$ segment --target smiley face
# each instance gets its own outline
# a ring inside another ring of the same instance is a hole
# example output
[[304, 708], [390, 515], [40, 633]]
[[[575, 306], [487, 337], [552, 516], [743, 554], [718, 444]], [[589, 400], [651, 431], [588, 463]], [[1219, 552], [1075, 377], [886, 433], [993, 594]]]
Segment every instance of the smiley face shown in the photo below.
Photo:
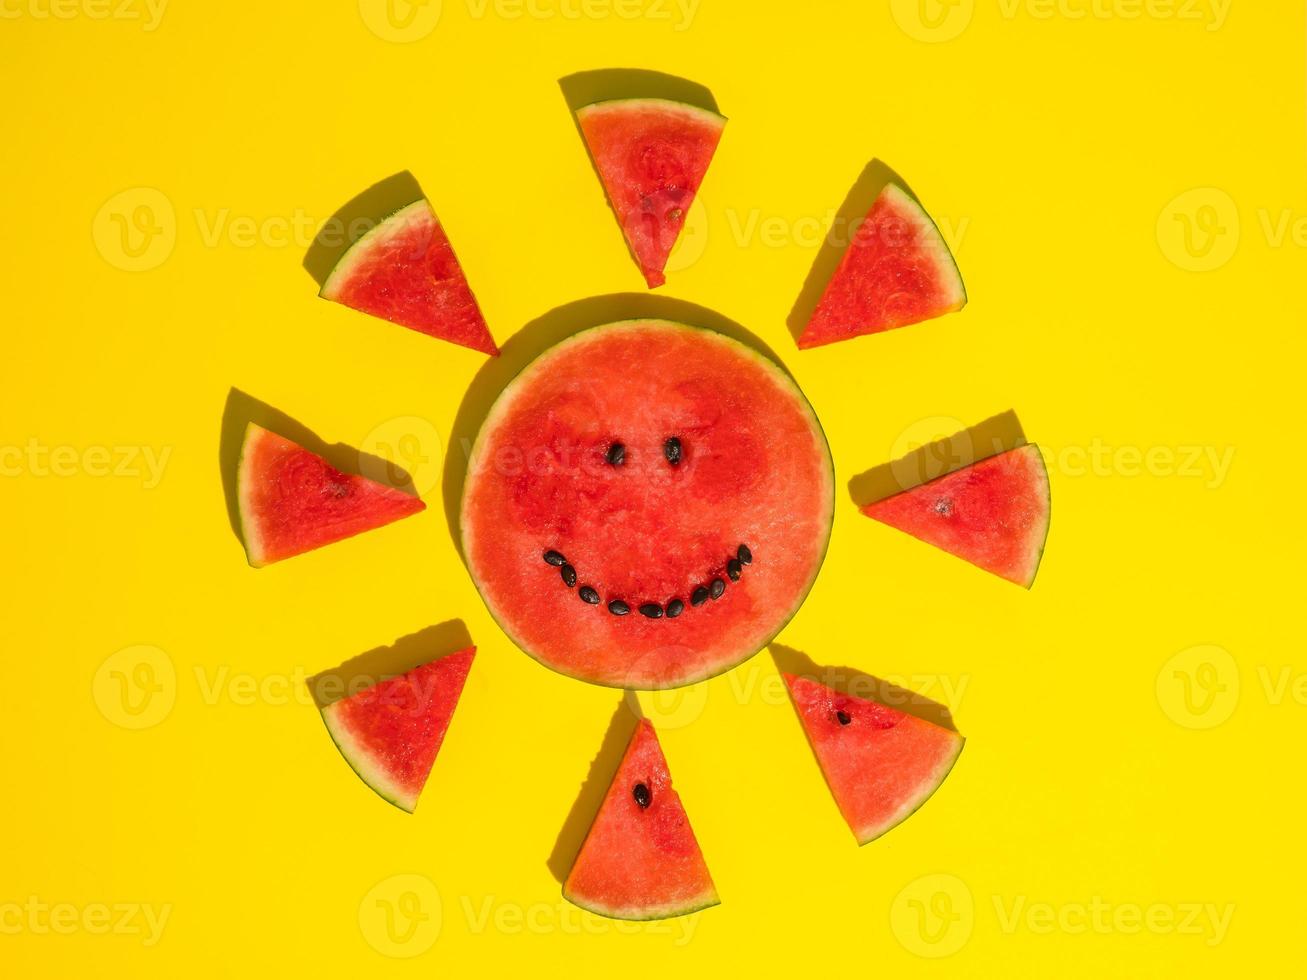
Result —
[[494, 617], [521, 648], [552, 669], [595, 683], [642, 689], [680, 686], [728, 670], [763, 647], [797, 611], [815, 578], [827, 545], [833, 509], [833, 474], [828, 447], [814, 414], [793, 380], [768, 358], [721, 334], [661, 321], [634, 321], [586, 330], [544, 352], [502, 393], [483, 425], [472, 454], [462, 505], [461, 532], [469, 570]]

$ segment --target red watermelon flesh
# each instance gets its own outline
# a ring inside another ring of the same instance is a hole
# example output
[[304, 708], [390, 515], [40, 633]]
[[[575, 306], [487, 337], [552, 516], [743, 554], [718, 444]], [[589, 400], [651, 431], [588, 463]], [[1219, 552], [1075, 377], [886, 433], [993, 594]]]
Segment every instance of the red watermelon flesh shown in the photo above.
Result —
[[980, 461], [910, 490], [862, 507], [862, 513], [1028, 589], [1033, 584], [1042, 555], [1050, 521], [1050, 489], [1044, 461], [1036, 445], [1027, 445]]
[[674, 917], [719, 904], [717, 892], [668, 769], [654, 729], [650, 723], [642, 719], [628, 746], [622, 761], [564, 885], [563, 896], [576, 905], [610, 918], [644, 920]]
[[[473, 450], [461, 507], [463, 553], [474, 581], [493, 616], [520, 648], [556, 671], [594, 683], [640, 689], [677, 687], [720, 673], [759, 651], [800, 607], [824, 559], [833, 513], [833, 474], [827, 445], [813, 412], [792, 380], [772, 361], [722, 334], [661, 321], [634, 321], [584, 330], [543, 353], [506, 388], [485, 420]], [[665, 452], [670, 439], [678, 440], [679, 463], [670, 463]], [[623, 447], [620, 465], [608, 461], [615, 445]], [[614, 602], [625, 603], [627, 615], [612, 612]], [[719, 598], [703, 597], [716, 581]]]
[[428, 203], [424, 198], [400, 210], [367, 232], [344, 254], [323, 285], [320, 295], [324, 298], [429, 335], [491, 355], [499, 353], [446, 234]]
[[632, 252], [651, 288], [665, 283], [664, 269], [721, 137], [726, 120], [718, 114], [682, 103], [657, 99], [634, 99], [602, 102], [579, 109], [576, 116], [596, 168]]
[[968, 299], [956, 263], [933, 221], [917, 201], [894, 183], [886, 186], [854, 232], [851, 241], [797, 343], [805, 349], [912, 324], [962, 309]]
[[238, 494], [242, 536], [250, 565], [261, 567], [385, 525], [423, 510], [426, 505], [416, 497], [358, 475], [343, 474], [316, 454], [251, 422], [247, 427], [239, 465]]
[[956, 732], [868, 699], [848, 695], [807, 678], [784, 674], [791, 696], [812, 748], [837, 805], [861, 846], [875, 839], [906, 819], [934, 793], [952, 768], [965, 742]]
[[405, 811], [413, 812], [440, 749], [475, 656], [475, 646], [418, 667], [398, 677], [391, 678], [323, 708], [321, 714], [335, 744], [361, 779], [382, 797]]

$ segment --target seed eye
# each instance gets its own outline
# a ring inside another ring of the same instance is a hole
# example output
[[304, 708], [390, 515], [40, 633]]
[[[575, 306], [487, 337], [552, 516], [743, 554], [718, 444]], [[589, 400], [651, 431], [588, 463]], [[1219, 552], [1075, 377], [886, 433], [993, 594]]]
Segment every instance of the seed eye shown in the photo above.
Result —
[[668, 462], [674, 466], [679, 464], [682, 458], [682, 444], [678, 437], [669, 437], [664, 444], [664, 454]]
[[841, 726], [846, 726], [850, 724], [851, 720], [851, 716], [846, 712], [842, 710], [836, 711], [836, 718]]
[[609, 466], [620, 466], [626, 462], [626, 447], [619, 442], [616, 442], [608, 447], [608, 452], [604, 453], [604, 459], [608, 460]]
[[641, 782], [636, 784], [633, 790], [633, 796], [638, 806], [642, 809], [648, 808], [651, 803], [651, 793], [649, 788], [645, 783]]

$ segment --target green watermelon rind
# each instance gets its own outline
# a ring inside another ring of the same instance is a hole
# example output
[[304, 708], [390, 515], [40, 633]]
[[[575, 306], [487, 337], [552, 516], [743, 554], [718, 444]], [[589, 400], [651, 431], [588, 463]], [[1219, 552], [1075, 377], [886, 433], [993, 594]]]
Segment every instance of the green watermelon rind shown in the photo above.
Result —
[[616, 908], [590, 902], [580, 899], [565, 888], [562, 893], [564, 898], [573, 905], [606, 918], [630, 921], [650, 921], [680, 917], [720, 905], [721, 901], [715, 889], [685, 903], [673, 905], [661, 905], [638, 908]]
[[459, 530], [465, 564], [471, 551], [466, 514], [467, 497], [471, 474], [487, 432], [511, 406], [519, 381], [526, 373], [551, 356], [597, 331], [629, 329], [648, 324], [666, 326], [703, 333], [734, 347], [750, 356], [793, 392], [820, 437], [829, 485], [825, 539], [811, 578], [775, 630], [761, 642], [757, 648], [734, 661], [704, 672], [662, 686], [633, 688], [624, 685], [599, 681], [565, 670], [538, 657], [512, 632], [491, 607], [469, 565], [468, 570], [478, 594], [493, 620], [515, 645], [534, 660], [555, 673], [598, 686], [620, 689], [647, 690], [667, 690], [690, 686], [723, 674], [746, 662], [771, 643], [786, 628], [802, 607], [816, 582], [828, 553], [834, 521], [836, 486], [834, 465], [824, 428], [806, 396], [785, 369], [773, 359], [718, 331], [709, 328], [656, 318], [633, 318], [585, 328], [544, 350], [524, 366], [502, 390], [483, 421], [469, 455], [468, 476], [465, 480], [459, 510]]
[[388, 214], [362, 235], [343, 253], [323, 283], [318, 295], [323, 298], [334, 302], [339, 294], [339, 286], [348, 281], [357, 264], [367, 256], [372, 246], [393, 234], [397, 229], [402, 228], [415, 209], [424, 208], [428, 212], [432, 212], [430, 201], [422, 197]]
[[854, 830], [854, 834], [859, 846], [863, 846], [883, 836], [904, 822], [924, 806], [939, 789], [953, 769], [966, 743], [966, 739], [959, 735], [955, 750], [947, 759], [942, 761], [930, 778], [919, 785], [919, 795], [910, 802], [904, 804], [894, 816], [877, 827]]
[[639, 108], [662, 109], [679, 112], [687, 116], [715, 125], [720, 129], [724, 128], [728, 121], [726, 117], [717, 112], [688, 103], [669, 99], [649, 97], [604, 100], [582, 106], [575, 111], [578, 118], [598, 111]]
[[344, 725], [339, 720], [339, 701], [321, 709], [320, 714], [332, 740], [343, 757], [362, 782], [379, 796], [399, 809], [411, 814], [415, 811], [420, 794], [408, 794], [395, 785], [383, 768], [372, 761], [371, 755]]
[[1041, 566], [1051, 523], [1051, 487], [1046, 464], [1042, 453], [1037, 444], [1032, 443], [1028, 444], [1039, 464], [1038, 471], [1042, 481], [1041, 491], [1045, 506], [1045, 519], [1043, 533], [1037, 545], [1031, 547], [1029, 552], [1032, 568], [1028, 578], [1021, 584], [1028, 590], [1032, 588]]
[[255, 423], [251, 422], [247, 424], [237, 468], [237, 490], [238, 502], [237, 506], [241, 539], [245, 549], [249, 565], [254, 568], [265, 568], [263, 541], [253, 517], [253, 508], [246, 491], [252, 486], [252, 476], [247, 467], [252, 457], [252, 449], [256, 441], [272, 433]]

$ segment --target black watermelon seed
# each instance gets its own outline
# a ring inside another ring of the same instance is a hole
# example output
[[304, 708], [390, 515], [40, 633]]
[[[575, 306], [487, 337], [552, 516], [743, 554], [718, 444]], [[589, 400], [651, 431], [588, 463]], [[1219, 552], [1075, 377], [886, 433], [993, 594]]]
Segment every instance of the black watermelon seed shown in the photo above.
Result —
[[608, 610], [613, 614], [619, 616], [624, 616], [628, 614], [630, 610], [629, 604], [619, 599], [613, 599], [608, 604]]
[[570, 588], [576, 585], [577, 578], [577, 574], [573, 566], [569, 564], [563, 564], [560, 569], [560, 574], [565, 584]]
[[609, 464], [616, 466], [622, 465], [625, 457], [625, 448], [623, 444], [619, 442], [614, 442], [607, 451], [606, 455], [606, 459]]
[[841, 726], [846, 726], [851, 723], [851, 718], [849, 714], [842, 710], [838, 710], [836, 714], [837, 720]]
[[711, 581], [709, 588], [711, 597], [715, 600], [721, 597], [724, 593], [726, 585], [722, 579], [718, 578]]
[[579, 590], [579, 595], [582, 600], [589, 604], [598, 604], [600, 600], [599, 593], [592, 587], [584, 584]]
[[664, 453], [667, 460], [671, 465], [677, 465], [681, 461], [682, 455], [682, 446], [678, 437], [671, 437], [666, 440], [664, 444]]
[[646, 617], [653, 619], [661, 618], [663, 615], [663, 609], [658, 603], [646, 603], [639, 606], [639, 612]]
[[733, 558], [728, 561], [726, 568], [729, 578], [733, 581], [738, 581], [742, 573], [742, 564], [738, 559]]
[[753, 557], [750, 549], [744, 544], [740, 544], [737, 550], [737, 559], [744, 565], [748, 565], [752, 563]]
[[708, 588], [702, 585], [697, 587], [692, 591], [690, 601], [692, 606], [698, 607], [708, 600], [710, 594]]
[[685, 607], [683, 601], [678, 598], [674, 598], [667, 603], [665, 609], [665, 613], [668, 618], [674, 618], [680, 615], [683, 611]]
[[647, 809], [651, 803], [651, 793], [647, 785], [641, 782], [636, 784], [633, 790], [633, 797], [641, 809]]
[[552, 566], [562, 566], [566, 561], [565, 557], [559, 552], [555, 550], [547, 550], [543, 556], [545, 562]]

